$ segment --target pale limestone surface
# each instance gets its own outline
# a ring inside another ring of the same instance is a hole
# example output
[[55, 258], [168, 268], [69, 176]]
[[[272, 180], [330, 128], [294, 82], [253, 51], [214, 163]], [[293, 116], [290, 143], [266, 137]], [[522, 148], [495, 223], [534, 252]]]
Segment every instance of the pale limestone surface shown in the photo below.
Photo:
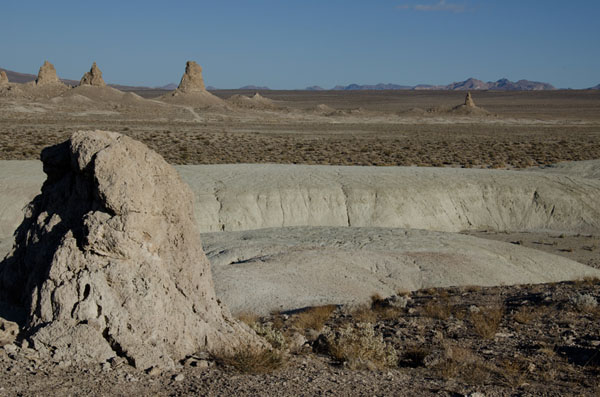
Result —
[[[600, 229], [600, 179], [576, 176], [596, 175], [600, 167], [600, 161], [566, 163], [556, 168], [531, 171], [518, 171], [406, 167], [351, 167], [284, 165], [199, 165], [174, 167], [195, 194], [195, 216], [200, 232], [231, 231], [276, 227], [305, 226], [399, 227], [451, 232], [486, 229], [500, 231], [550, 230], [574, 233]], [[22, 219], [20, 209], [37, 194], [44, 178], [39, 161], [0, 161], [0, 241], [8, 239]], [[587, 174], [580, 171], [584, 166]]]
[[238, 345], [262, 343], [250, 329], [235, 321], [216, 299], [209, 262], [203, 252], [199, 235], [193, 219], [193, 195], [174, 169], [157, 154], [141, 143], [116, 133], [97, 131], [75, 133], [69, 141], [45, 149], [42, 154], [45, 172], [48, 176], [39, 195], [27, 207], [24, 220], [17, 230], [15, 247], [0, 265], [0, 301], [27, 308], [28, 315], [23, 332], [35, 350], [58, 361], [102, 362], [120, 355], [137, 368], [171, 367], [178, 361], [197, 352], [231, 349]]
[[212, 265], [217, 295], [234, 313], [249, 312], [264, 314], [326, 304], [366, 304], [372, 295], [390, 296], [400, 291], [410, 291], [422, 288], [475, 285], [488, 286], [554, 282], [582, 278], [588, 276], [600, 277], [600, 271], [562, 257], [506, 243], [453, 233], [436, 232], [421, 230], [374, 228], [291, 227], [232, 232], [202, 234], [205, 251]]
[[9, 83], [9, 81], [6, 72], [2, 70], [1, 72], [0, 70], [0, 86], [3, 85], [8, 85]]

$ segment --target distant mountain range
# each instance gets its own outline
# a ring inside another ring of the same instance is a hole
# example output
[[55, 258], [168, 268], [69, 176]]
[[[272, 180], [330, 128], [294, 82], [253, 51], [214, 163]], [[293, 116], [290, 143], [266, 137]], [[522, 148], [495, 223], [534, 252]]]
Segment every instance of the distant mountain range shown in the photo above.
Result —
[[[555, 90], [555, 87], [548, 83], [525, 80], [521, 80], [514, 82], [504, 78], [494, 82], [484, 82], [474, 78], [470, 78], [461, 82], [456, 82], [446, 85], [430, 85], [422, 84], [414, 86], [410, 86], [391, 84], [362, 85], [352, 84], [345, 86], [335, 86], [332, 90], [451, 90], [455, 91], [462, 90], [491, 90], [514, 91], [549, 90]], [[313, 90], [315, 87], [308, 87], [307, 90]]]
[[[484, 82], [474, 78], [470, 78], [461, 82], [456, 82], [446, 85], [433, 85], [421, 84], [414, 86], [381, 83], [373, 85], [366, 85], [352, 84], [345, 86], [337, 85], [330, 90], [438, 90], [451, 90], [455, 91], [478, 90], [523, 91], [546, 90], [556, 90], [554, 86], [548, 83], [525, 80], [521, 80], [514, 82], [504, 78], [494, 82]], [[125, 85], [109, 84], [109, 86], [125, 91], [158, 89], [170, 91], [176, 89], [178, 85], [174, 82], [166, 85], [157, 87], [129, 86]], [[32, 74], [26, 74], [0, 68], [6, 72], [10, 82], [23, 83], [36, 80], [37, 76]], [[247, 85], [239, 88], [241, 90], [270, 90], [270, 88], [265, 86]], [[327, 89], [316, 85], [304, 88], [308, 91], [322, 91]], [[66, 84], [73, 86], [79, 85], [79, 81], [75, 80], [61, 79]], [[600, 90], [600, 84], [587, 89], [594, 90]], [[207, 90], [218, 90], [219, 88], [208, 86]]]

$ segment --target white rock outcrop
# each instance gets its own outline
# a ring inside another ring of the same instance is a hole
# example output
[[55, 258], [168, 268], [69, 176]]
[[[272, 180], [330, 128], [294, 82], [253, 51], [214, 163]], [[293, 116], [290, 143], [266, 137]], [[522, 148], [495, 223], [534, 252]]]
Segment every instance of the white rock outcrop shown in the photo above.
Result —
[[3, 69], [1, 72], [0, 70], [0, 86], [4, 85], [8, 85], [9, 83], [9, 81], [6, 73]]
[[110, 132], [77, 132], [67, 142], [44, 149], [42, 159], [47, 177], [40, 194], [28, 206], [25, 219], [15, 233], [15, 247], [0, 265], [0, 300], [30, 309], [23, 333], [37, 351], [54, 359], [78, 362], [101, 362], [120, 355], [137, 368], [167, 367], [195, 352], [229, 349], [241, 344], [260, 343], [258, 337], [245, 326], [235, 321], [216, 299], [209, 262], [203, 252], [193, 214], [193, 195], [172, 166], [144, 145], [125, 136]]

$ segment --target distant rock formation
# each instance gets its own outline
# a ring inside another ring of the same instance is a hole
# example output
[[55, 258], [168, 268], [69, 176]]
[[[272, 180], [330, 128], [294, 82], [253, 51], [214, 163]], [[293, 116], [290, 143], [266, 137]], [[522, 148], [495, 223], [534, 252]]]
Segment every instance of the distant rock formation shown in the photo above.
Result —
[[100, 131], [88, 132], [76, 132], [67, 142], [44, 149], [41, 156], [47, 177], [40, 194], [28, 206], [24, 220], [15, 233], [15, 248], [0, 264], [0, 300], [30, 310], [23, 332], [34, 350], [57, 361], [99, 363], [120, 356], [139, 369], [172, 368], [175, 363], [196, 352], [229, 350], [241, 345], [261, 345], [261, 341], [249, 328], [235, 321], [216, 298], [209, 262], [203, 252], [193, 213], [193, 193], [176, 172], [164, 159], [141, 143], [120, 134]]
[[186, 66], [185, 72], [177, 89], [179, 91], [184, 93], [202, 91], [206, 91], [202, 75], [202, 70], [201, 66], [194, 61], [187, 61]]
[[223, 100], [207, 91], [205, 87], [202, 75], [202, 69], [195, 61], [187, 61], [186, 68], [179, 85], [175, 90], [160, 97], [160, 100], [180, 105], [208, 108], [209, 107], [227, 107]]
[[8, 77], [5, 71], [3, 70], [1, 71], [0, 72], [0, 86], [3, 85], [8, 85], [9, 83]]
[[96, 62], [93, 62], [92, 66], [89, 72], [85, 73], [80, 81], [80, 85], [87, 85], [103, 87], [107, 86], [102, 77], [102, 73], [98, 67], [97, 68]]
[[467, 92], [465, 99], [465, 101], [464, 105], [471, 108], [476, 107], [475, 103], [473, 100], [470, 92]]
[[58, 77], [54, 66], [49, 61], [45, 61], [43, 65], [40, 67], [36, 81], [36, 85], [40, 86], [43, 85], [54, 84], [58, 84], [56, 83], [62, 84]]

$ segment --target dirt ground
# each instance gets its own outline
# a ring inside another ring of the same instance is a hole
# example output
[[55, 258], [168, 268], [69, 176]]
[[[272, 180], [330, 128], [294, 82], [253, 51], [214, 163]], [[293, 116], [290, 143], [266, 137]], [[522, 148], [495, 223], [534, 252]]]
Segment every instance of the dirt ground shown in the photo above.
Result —
[[[265, 369], [256, 363], [239, 359], [232, 363], [223, 363], [219, 358], [207, 357], [189, 360], [174, 370], [150, 375], [117, 361], [103, 366], [66, 366], [38, 359], [28, 348], [0, 349], [0, 396], [40, 396], [48, 394], [66, 396], [180, 396], [193, 395], [220, 396], [243, 395], [313, 396], [318, 395], [397, 396], [594, 396], [600, 394], [600, 334], [597, 324], [600, 314], [598, 307], [588, 303], [600, 300], [600, 283], [597, 279], [566, 283], [504, 287], [473, 287], [424, 290], [401, 294], [399, 300], [374, 298], [372, 305], [352, 308], [330, 307], [320, 317], [314, 312], [279, 314], [260, 319], [248, 319], [285, 338], [299, 334], [304, 335], [306, 342], [297, 350], [283, 354], [277, 364]], [[360, 323], [367, 324], [373, 335], [345, 343], [345, 349], [334, 349], [335, 338], [350, 324], [350, 329]], [[393, 362], [383, 365], [381, 356], [372, 353], [382, 344], [395, 353]], [[361, 349], [352, 350], [357, 343]]]
[[[43, 147], [65, 140], [72, 132], [82, 129], [108, 129], [127, 134], [146, 143], [172, 163], [183, 164], [248, 163], [285, 163], [339, 165], [381, 165], [516, 168], [550, 164], [562, 161], [600, 158], [600, 94], [594, 91], [530, 92], [507, 93], [493, 92], [473, 93], [476, 103], [489, 111], [489, 115], [456, 115], [449, 110], [464, 100], [464, 93], [403, 91], [373, 92], [344, 92], [264, 91], [263, 96], [276, 100], [277, 109], [206, 109], [181, 106], [159, 106], [152, 102], [152, 110], [140, 105], [94, 102], [85, 104], [46, 101], [23, 103], [0, 99], [0, 159], [35, 159]], [[226, 98], [241, 91], [216, 91], [217, 95]], [[144, 95], [161, 93], [143, 91]], [[322, 109], [316, 108], [320, 103], [327, 106]]]
[[[292, 350], [287, 344], [276, 347], [277, 355], [268, 367], [252, 360], [195, 357], [172, 371], [148, 375], [117, 360], [102, 366], [73, 366], [41, 359], [23, 342], [0, 347], [0, 396], [103, 396], [266, 395], [473, 396], [591, 396], [600, 394], [600, 332], [598, 328], [600, 285], [597, 279], [556, 284], [436, 289], [399, 293], [395, 299], [374, 298], [370, 307], [334, 307], [301, 313], [277, 313], [260, 319], [249, 316], [244, 320], [288, 342], [299, 335], [307, 342]], [[0, 159], [38, 159], [41, 148], [66, 140], [73, 131], [84, 129], [114, 130], [142, 141], [175, 164], [242, 163], [288, 163], [354, 165], [399, 165], [514, 168], [600, 158], [600, 91], [502, 92], [473, 92], [474, 101], [490, 114], [466, 115], [452, 113], [452, 107], [464, 102], [463, 92], [399, 91], [338, 92], [260, 91], [261, 95], [277, 102], [274, 109], [236, 109], [228, 105], [216, 110], [151, 102], [115, 102], [77, 97], [63, 100], [0, 98]], [[501, 233], [482, 231], [468, 233], [546, 251], [599, 268], [600, 235], [565, 235], [558, 233]], [[355, 342], [337, 344], [350, 323], [355, 331], [358, 323], [366, 323], [370, 335], [358, 349], [364, 357], [383, 346], [396, 352], [393, 361], [377, 356], [361, 361], [344, 349]], [[223, 100], [235, 94], [255, 94], [249, 91], [216, 91]], [[137, 93], [150, 99], [165, 93], [157, 90]]]

